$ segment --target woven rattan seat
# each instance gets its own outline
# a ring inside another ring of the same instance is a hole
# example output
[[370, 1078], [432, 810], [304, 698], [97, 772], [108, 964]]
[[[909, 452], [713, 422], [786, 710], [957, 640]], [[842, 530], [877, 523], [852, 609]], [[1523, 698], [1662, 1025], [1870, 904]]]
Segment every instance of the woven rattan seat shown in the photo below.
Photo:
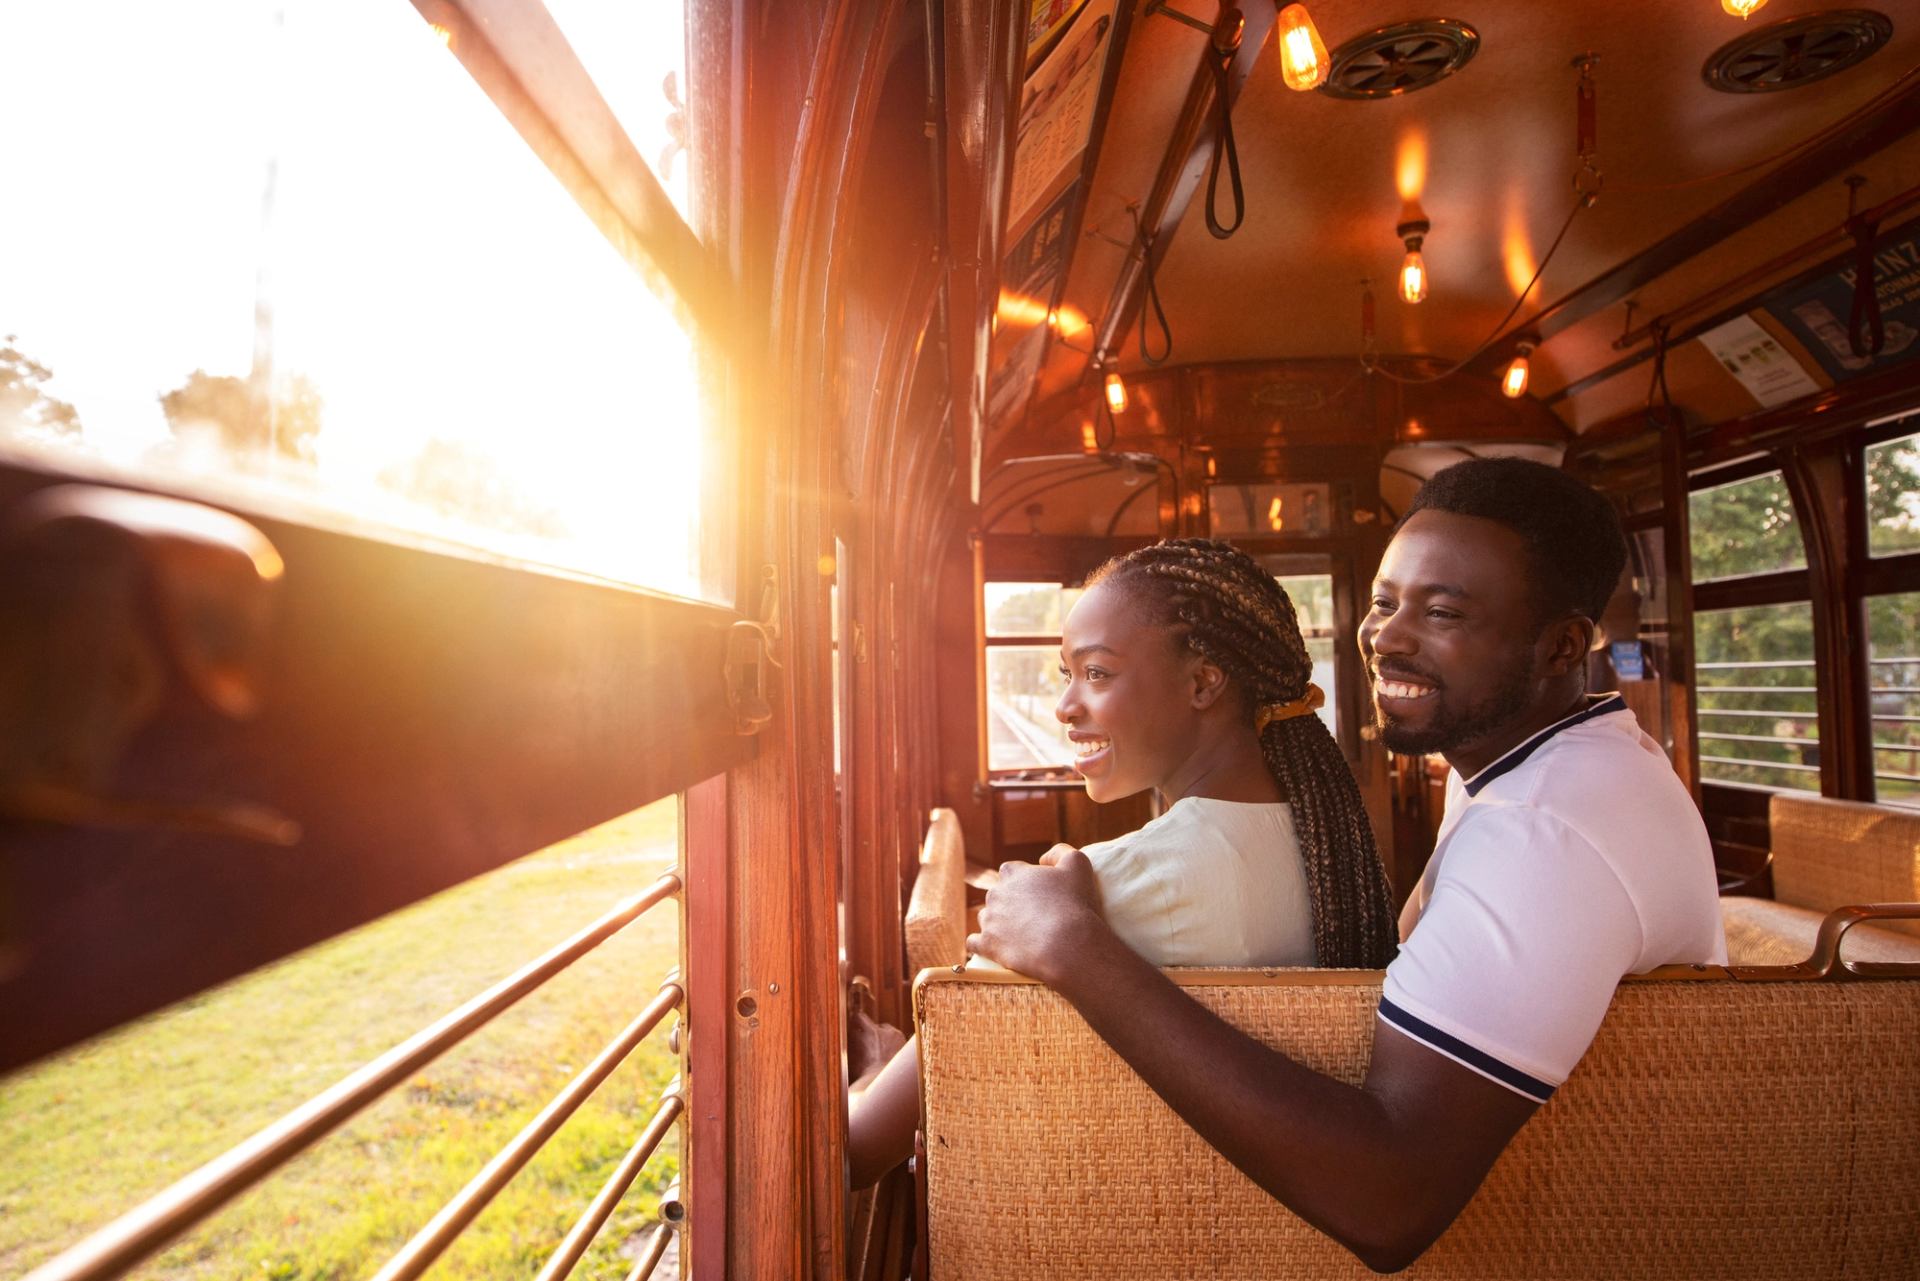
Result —
[[[1586, 1059], [1508, 1148], [1459, 1222], [1405, 1275], [1426, 1278], [1718, 1278], [1747, 1281], [1920, 1276], [1920, 977], [1863, 981], [1741, 981], [1713, 969], [1624, 982]], [[918, 992], [926, 1134], [929, 1247], [934, 1281], [1012, 1278], [1321, 1280], [1372, 1274], [1260, 1190], [1203, 1143], [1051, 992], [1014, 975], [944, 972], [923, 976]], [[1371, 1054], [1379, 974], [1325, 971], [1175, 971], [1195, 998], [1250, 1034], [1325, 1073], [1357, 1083]]]
[[910, 973], [927, 968], [953, 965], [963, 960], [966, 934], [965, 868], [963, 839], [958, 818], [950, 808], [933, 809], [903, 925]]

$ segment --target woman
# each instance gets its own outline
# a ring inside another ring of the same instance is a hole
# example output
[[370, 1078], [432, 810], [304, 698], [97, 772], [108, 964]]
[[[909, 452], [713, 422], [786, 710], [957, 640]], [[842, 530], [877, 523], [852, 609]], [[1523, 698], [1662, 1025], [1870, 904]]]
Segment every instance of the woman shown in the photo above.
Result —
[[[1133, 834], [1088, 846], [1109, 924], [1123, 941], [1157, 965], [1384, 967], [1394, 954], [1396, 929], [1387, 882], [1356, 783], [1316, 710], [1322, 700], [1291, 602], [1275, 580], [1249, 556], [1220, 541], [1183, 538], [1115, 557], [1097, 570], [1063, 626], [1061, 671], [1067, 686], [1055, 710], [1079, 752], [1075, 764], [1093, 800], [1111, 802], [1153, 787], [1163, 800], [1163, 813]], [[911, 1041], [851, 1103], [849, 1149], [856, 1188], [870, 1183], [909, 1154], [918, 1112], [918, 1058]]]

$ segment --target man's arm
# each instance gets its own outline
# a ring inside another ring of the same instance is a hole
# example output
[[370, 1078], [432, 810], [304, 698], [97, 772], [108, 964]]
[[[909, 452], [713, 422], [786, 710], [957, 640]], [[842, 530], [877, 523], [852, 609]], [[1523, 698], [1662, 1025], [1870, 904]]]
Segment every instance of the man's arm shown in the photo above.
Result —
[[1072, 1003], [1090, 1025], [1196, 1132], [1268, 1192], [1379, 1272], [1406, 1267], [1453, 1222], [1507, 1143], [1538, 1105], [1390, 1028], [1377, 1024], [1373, 1057], [1365, 1083], [1356, 1088], [1320, 1075], [1247, 1037], [1201, 1006], [1113, 936], [1097, 910], [1092, 866], [1080, 852], [1061, 847], [1048, 856], [1051, 866], [1008, 865], [981, 915], [981, 929], [968, 948], [1046, 983]]

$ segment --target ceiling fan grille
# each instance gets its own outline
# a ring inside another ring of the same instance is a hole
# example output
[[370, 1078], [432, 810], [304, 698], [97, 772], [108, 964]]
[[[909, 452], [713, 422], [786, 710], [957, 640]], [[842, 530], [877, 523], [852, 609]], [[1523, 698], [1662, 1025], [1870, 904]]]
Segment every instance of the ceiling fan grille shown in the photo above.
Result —
[[1707, 61], [1701, 73], [1709, 87], [1726, 93], [1761, 93], [1793, 88], [1840, 73], [1860, 63], [1884, 45], [1892, 33], [1892, 23], [1885, 15], [1867, 9], [1841, 10], [1786, 19], [1745, 34], [1720, 48]]
[[1479, 46], [1478, 32], [1466, 24], [1452, 19], [1432, 19], [1385, 27], [1347, 41], [1332, 52], [1329, 76], [1318, 92], [1343, 99], [1379, 99], [1402, 95], [1427, 87], [1458, 71], [1473, 57]]

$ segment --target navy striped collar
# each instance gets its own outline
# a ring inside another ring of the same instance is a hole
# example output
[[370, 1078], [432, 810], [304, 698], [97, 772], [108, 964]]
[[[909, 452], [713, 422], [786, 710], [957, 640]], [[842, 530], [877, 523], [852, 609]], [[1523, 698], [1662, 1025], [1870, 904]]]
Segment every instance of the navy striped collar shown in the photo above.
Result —
[[1585, 708], [1546, 727], [1485, 767], [1462, 785], [1469, 797], [1474, 797], [1491, 782], [1521, 765], [1541, 746], [1556, 734], [1573, 726], [1609, 713], [1627, 710], [1627, 705], [1619, 693], [1606, 695], [1593, 695]]

